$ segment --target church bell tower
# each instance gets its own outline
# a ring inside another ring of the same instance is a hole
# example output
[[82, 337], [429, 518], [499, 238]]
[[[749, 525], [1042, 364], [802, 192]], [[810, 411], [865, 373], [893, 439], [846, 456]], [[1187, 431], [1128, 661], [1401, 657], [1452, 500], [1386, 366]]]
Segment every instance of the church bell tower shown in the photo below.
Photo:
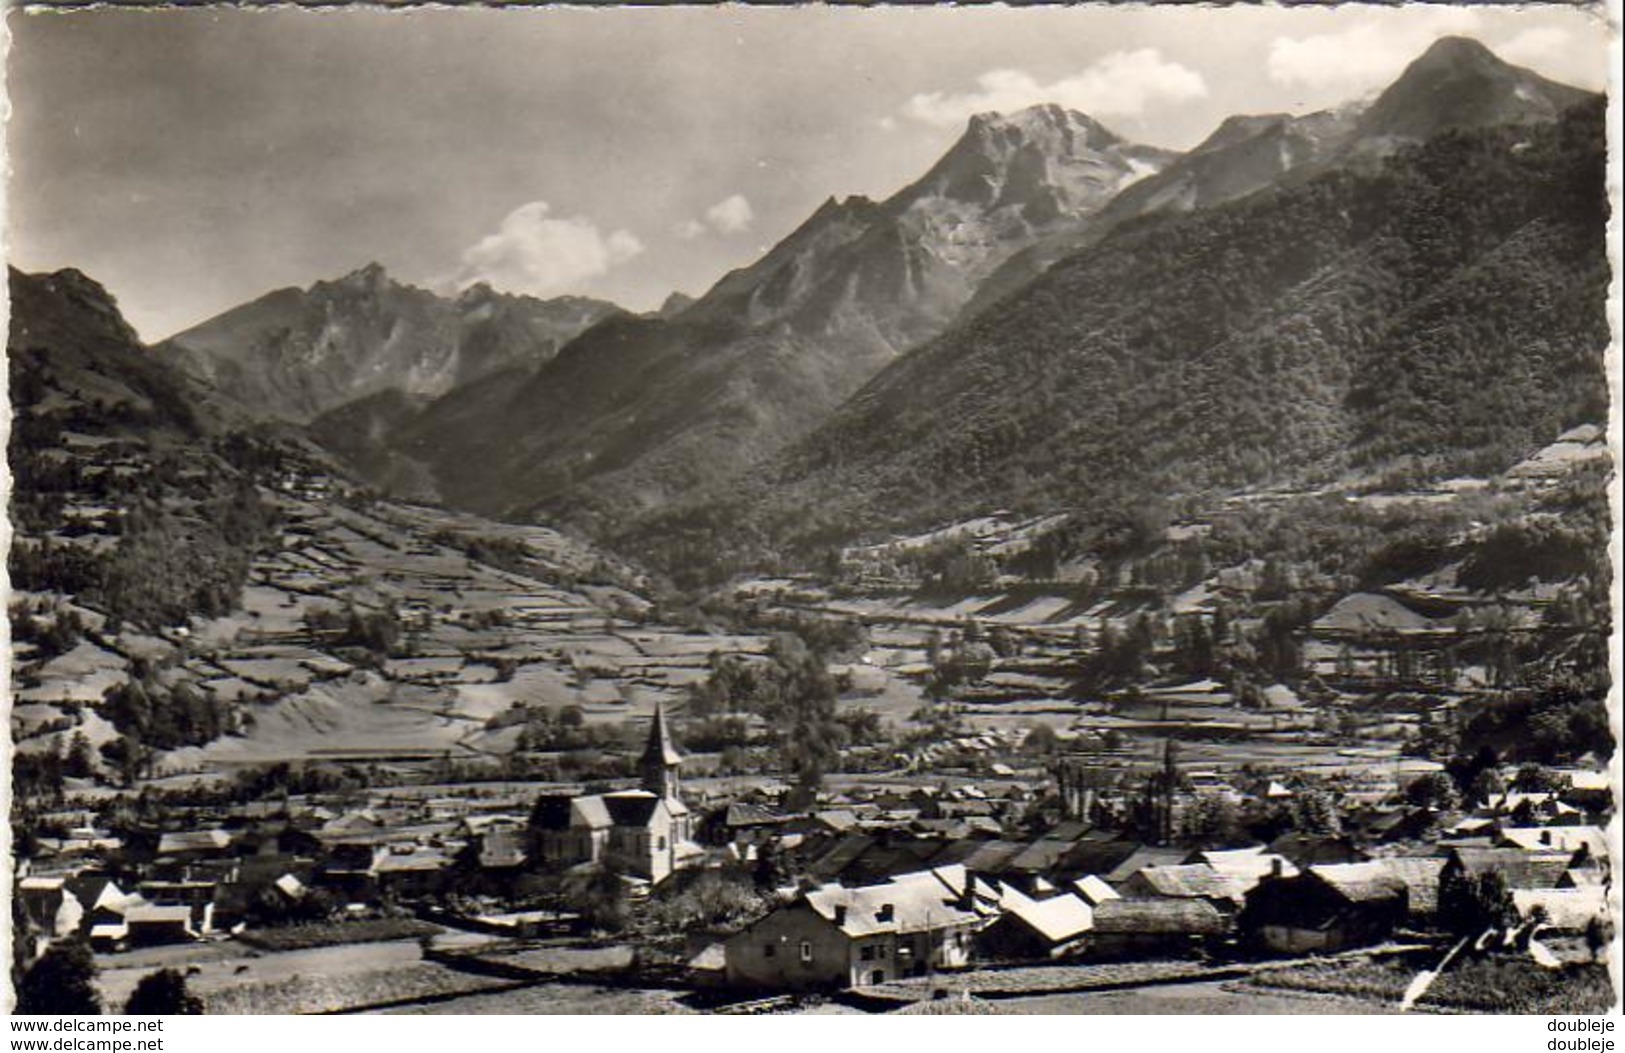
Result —
[[678, 770], [682, 757], [675, 745], [662, 707], [657, 701], [646, 746], [640, 760], [642, 788], [666, 800], [676, 801], [679, 794], [679, 779]]

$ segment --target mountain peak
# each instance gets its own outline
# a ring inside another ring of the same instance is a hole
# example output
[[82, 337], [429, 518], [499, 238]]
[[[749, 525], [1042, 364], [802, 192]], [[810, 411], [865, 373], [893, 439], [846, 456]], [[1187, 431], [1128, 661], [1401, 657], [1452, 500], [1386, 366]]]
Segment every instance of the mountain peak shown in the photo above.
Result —
[[462, 305], [477, 305], [497, 299], [499, 295], [492, 285], [485, 281], [477, 281], [462, 289], [457, 297], [457, 302]]
[[1479, 41], [1464, 37], [1445, 37], [1436, 41], [1391, 84], [1362, 115], [1358, 134], [1366, 147], [1396, 140], [1422, 140], [1449, 129], [1463, 130], [1497, 124], [1552, 120], [1565, 109], [1589, 95], [1580, 89], [1550, 81], [1531, 71], [1504, 62]]
[[1103, 147], [1120, 141], [1119, 137], [1088, 115], [1051, 103], [1041, 103], [1008, 113], [989, 111], [973, 115], [967, 124], [966, 138], [974, 138], [990, 133], [1018, 136], [1024, 140], [1047, 139], [1060, 136], [1070, 141], [1081, 134], [1083, 146]]
[[1471, 67], [1486, 68], [1499, 68], [1507, 65], [1486, 46], [1476, 39], [1462, 36], [1446, 36], [1438, 39], [1412, 64], [1412, 68], [1443, 68], [1458, 69]]
[[378, 291], [391, 283], [391, 279], [383, 265], [374, 260], [348, 273], [332, 284], [364, 291]]

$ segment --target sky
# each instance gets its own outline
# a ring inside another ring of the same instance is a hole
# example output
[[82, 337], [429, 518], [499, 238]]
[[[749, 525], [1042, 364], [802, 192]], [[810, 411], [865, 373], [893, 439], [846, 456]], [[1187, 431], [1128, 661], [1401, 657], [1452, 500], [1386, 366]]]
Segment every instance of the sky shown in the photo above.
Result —
[[1607, 27], [1600, 13], [1566, 7], [1404, 7], [1248, 8], [693, 8], [405, 10], [230, 10], [10, 12], [7, 258], [27, 272], [74, 266], [107, 285], [140, 335], [153, 342], [278, 287], [309, 285], [378, 261], [398, 280], [450, 292], [480, 280], [514, 293], [600, 295], [637, 311], [657, 307], [672, 290], [698, 295], [730, 269], [748, 264], [832, 196], [887, 197], [920, 175], [956, 140], [970, 114], [1054, 101], [1086, 112], [1129, 139], [1177, 149], [1195, 145], [1229, 114], [1316, 110], [1379, 90], [1441, 34], [1475, 35], [1507, 60], [1594, 91], [1606, 87]]

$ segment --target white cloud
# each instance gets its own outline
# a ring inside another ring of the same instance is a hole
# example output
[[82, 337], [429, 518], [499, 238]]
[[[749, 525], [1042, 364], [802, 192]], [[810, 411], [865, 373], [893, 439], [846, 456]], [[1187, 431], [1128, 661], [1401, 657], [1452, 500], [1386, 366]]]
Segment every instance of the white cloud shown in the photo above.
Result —
[[672, 229], [676, 236], [684, 240], [693, 240], [711, 231], [726, 235], [739, 234], [749, 229], [755, 218], [754, 211], [748, 200], [741, 194], [734, 194], [707, 209], [701, 219], [686, 219], [676, 224]]
[[992, 111], [1008, 113], [1041, 103], [1054, 103], [1098, 117], [1141, 114], [1151, 104], [1184, 102], [1207, 96], [1208, 88], [1201, 74], [1179, 63], [1165, 59], [1156, 48], [1113, 52], [1079, 73], [1045, 85], [1024, 71], [1007, 69], [989, 71], [977, 78], [977, 90], [959, 94], [935, 92], [914, 95], [903, 108], [904, 115], [937, 126], [957, 126], [976, 113]]
[[1434, 7], [1421, 10], [1412, 9], [1391, 13], [1339, 32], [1299, 37], [1278, 37], [1271, 42], [1266, 68], [1270, 78], [1280, 84], [1318, 88], [1340, 88], [1363, 91], [1384, 85], [1395, 78], [1438, 37], [1474, 31], [1482, 21], [1476, 12], [1455, 8]]
[[1505, 60], [1514, 64], [1533, 68], [1539, 72], [1575, 83], [1586, 79], [1581, 71], [1570, 69], [1576, 57], [1585, 55], [1585, 48], [1577, 47], [1567, 30], [1554, 27], [1538, 27], [1524, 30], [1505, 42], [1494, 47], [1497, 54]]
[[709, 208], [705, 215], [706, 222], [714, 229], [721, 233], [728, 234], [740, 233], [749, 228], [754, 219], [754, 212], [748, 201], [743, 195], [735, 194]]
[[463, 266], [453, 284], [460, 288], [482, 281], [510, 292], [549, 296], [571, 291], [641, 253], [644, 247], [636, 237], [623, 229], [604, 234], [592, 220], [582, 217], [554, 218], [546, 201], [531, 201], [507, 215], [497, 230], [463, 252]]

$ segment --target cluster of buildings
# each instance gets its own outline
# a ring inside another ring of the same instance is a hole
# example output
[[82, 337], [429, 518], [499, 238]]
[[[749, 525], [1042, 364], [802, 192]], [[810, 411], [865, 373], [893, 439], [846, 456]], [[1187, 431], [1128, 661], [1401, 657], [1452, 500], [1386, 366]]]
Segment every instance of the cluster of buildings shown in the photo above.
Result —
[[[1607, 839], [1599, 827], [1501, 828], [1493, 836], [1446, 841], [1427, 854], [1369, 857], [1345, 838], [1284, 837], [1277, 844], [1231, 849], [1183, 849], [1133, 844], [1104, 831], [1061, 828], [1025, 847], [990, 841], [972, 845], [959, 862], [942, 863], [863, 884], [819, 883], [722, 942], [723, 953], [701, 956], [710, 967], [709, 981], [743, 989], [794, 990], [871, 985], [982, 962], [1014, 963], [1180, 957], [1226, 950], [1277, 955], [1328, 953], [1381, 943], [1403, 933], [1428, 933], [1440, 923], [1440, 888], [1454, 879], [1499, 873], [1524, 921], [1547, 931], [1576, 934], [1609, 915]], [[1034, 866], [1047, 853], [1050, 866]]]
[[[778, 887], [776, 905], [734, 932], [696, 935], [695, 981], [745, 990], [795, 990], [872, 985], [975, 964], [1183, 957], [1216, 951], [1291, 954], [1331, 952], [1439, 929], [1442, 887], [1494, 873], [1529, 923], [1574, 934], [1608, 916], [1609, 849], [1601, 827], [1611, 808], [1606, 777], [1573, 771], [1559, 791], [1498, 794], [1472, 811], [1440, 816], [1379, 793], [1346, 793], [1336, 804], [1338, 834], [1290, 831], [1266, 843], [1137, 837], [1080, 816], [1079, 787], [1062, 777], [1060, 801], [1018, 778], [953, 786], [891, 785], [827, 795], [810, 811], [781, 811], [770, 787], [690, 805], [678, 777], [682, 759], [665, 714], [657, 708], [642, 755], [638, 786], [602, 792], [496, 790], [459, 797], [399, 794], [356, 805], [313, 798], [171, 813], [163, 830], [125, 822], [115, 834], [78, 817], [65, 837], [42, 839], [16, 884], [26, 933], [36, 952], [53, 940], [82, 934], [101, 950], [180, 941], [302, 918], [400, 907], [444, 913], [468, 899], [522, 904], [559, 875], [594, 867], [619, 876], [633, 893], [655, 889], [681, 871], [711, 867]], [[1233, 791], [1221, 780], [1193, 773], [1180, 797]], [[1292, 790], [1270, 781], [1257, 798], [1291, 797]]]
[[[859, 824], [850, 809], [786, 819], [756, 808], [739, 824], [741, 849], [763, 850], [762, 829], [771, 828], [795, 857], [802, 888], [787, 902], [739, 932], [722, 935], [693, 960], [700, 980], [743, 990], [794, 990], [871, 985], [980, 962], [1010, 964], [1182, 957], [1216, 952], [1273, 955], [1329, 953], [1442, 931], [1441, 888], [1497, 875], [1526, 931], [1577, 937], [1609, 919], [1610, 860], [1606, 835], [1606, 776], [1577, 770], [1561, 792], [1500, 794], [1465, 814], [1420, 816], [1417, 809], [1379, 794], [1350, 793], [1337, 806], [1344, 834], [1285, 833], [1272, 841], [1236, 847], [1147, 843], [1080, 819], [1065, 819], [1038, 835], [1015, 836], [1015, 823], [994, 821], [1001, 833], [963, 829], [941, 837], [921, 821]], [[1291, 791], [1271, 782], [1267, 794], [1289, 796]]]
[[257, 925], [316, 917], [336, 909], [359, 913], [440, 905], [458, 895], [522, 899], [537, 876], [599, 865], [644, 888], [707, 856], [692, 838], [693, 815], [681, 797], [678, 774], [680, 759], [664, 712], [656, 711], [642, 759], [641, 786], [602, 794], [506, 793], [460, 797], [381, 796], [359, 807], [308, 799], [172, 809], [162, 829], [129, 819], [118, 833], [97, 827], [88, 812], [44, 817], [46, 826], [65, 828], [65, 836], [39, 838], [32, 855], [21, 863], [16, 887], [35, 955], [53, 940], [82, 935], [100, 950], [189, 941]]

